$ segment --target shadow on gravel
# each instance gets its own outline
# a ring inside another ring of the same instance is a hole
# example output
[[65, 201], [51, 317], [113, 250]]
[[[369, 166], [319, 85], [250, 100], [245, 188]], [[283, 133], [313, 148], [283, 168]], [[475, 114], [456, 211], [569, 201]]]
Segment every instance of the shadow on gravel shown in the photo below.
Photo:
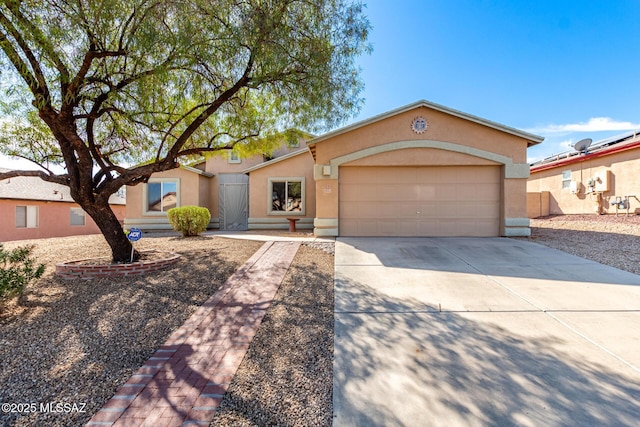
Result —
[[[24, 311], [17, 316], [0, 315], [0, 403], [86, 403], [86, 412], [54, 413], [0, 413], [0, 426], [24, 425], [69, 426], [83, 426], [115, 392], [190, 315], [202, 303], [240, 266], [232, 265], [225, 257], [226, 246], [221, 243], [206, 250], [181, 251], [182, 259], [173, 267], [156, 273], [130, 278], [112, 278], [93, 281], [65, 281], [49, 274], [42, 283], [32, 288], [22, 299]], [[208, 280], [202, 281], [204, 271]]]
[[[523, 334], [507, 331], [492, 323], [476, 321], [473, 315], [450, 312], [412, 313], [415, 301], [384, 296], [387, 304], [378, 313], [337, 313], [335, 326], [334, 401], [335, 425], [345, 426], [438, 425], [473, 425], [494, 426], [531, 425], [564, 426], [574, 425], [627, 426], [636, 425], [640, 417], [640, 387], [637, 376], [627, 377], [619, 374], [609, 367], [566, 352], [566, 343], [560, 338], [537, 332], [535, 324], [522, 326]], [[357, 281], [345, 280], [338, 285], [342, 288], [340, 298], [362, 300], [366, 306], [378, 305], [383, 297]], [[500, 313], [483, 313], [483, 320], [490, 319]]]
[[[211, 425], [226, 425], [331, 426], [333, 330], [333, 274], [311, 262], [305, 260], [322, 258], [332, 263], [333, 257], [321, 251], [302, 246], [253, 340], [249, 350], [230, 386]], [[304, 259], [298, 258], [302, 252]]]

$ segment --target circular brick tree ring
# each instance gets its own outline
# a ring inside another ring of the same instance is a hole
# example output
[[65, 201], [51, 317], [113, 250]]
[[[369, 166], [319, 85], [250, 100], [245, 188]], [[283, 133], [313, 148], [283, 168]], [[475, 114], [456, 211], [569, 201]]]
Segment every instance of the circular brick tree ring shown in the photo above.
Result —
[[175, 253], [158, 251], [142, 251], [141, 255], [150, 254], [162, 255], [151, 260], [144, 260], [131, 263], [123, 264], [108, 263], [100, 264], [98, 259], [87, 259], [77, 260], [56, 264], [56, 275], [64, 279], [86, 279], [121, 276], [130, 276], [143, 274], [160, 270], [176, 263], [181, 256]]

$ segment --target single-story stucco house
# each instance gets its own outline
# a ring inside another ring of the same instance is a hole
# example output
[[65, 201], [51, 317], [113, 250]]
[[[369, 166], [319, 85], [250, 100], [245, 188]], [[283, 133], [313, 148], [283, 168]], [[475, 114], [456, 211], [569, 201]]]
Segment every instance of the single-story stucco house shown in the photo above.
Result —
[[[0, 237], [0, 242], [91, 234], [99, 234], [100, 230], [95, 223], [71, 197], [69, 187], [41, 180], [37, 177], [14, 177], [0, 181]], [[122, 194], [111, 195], [110, 204], [112, 209], [120, 221], [124, 222], [125, 210], [125, 199]], [[0, 168], [0, 172], [9, 172], [10, 169]]]
[[528, 236], [530, 232], [526, 209], [526, 183], [530, 173], [526, 157], [527, 147], [543, 142], [541, 137], [426, 101], [414, 103], [308, 140], [305, 148], [289, 147], [271, 160], [240, 164], [232, 172], [228, 163], [214, 157], [202, 164], [153, 175], [147, 184], [128, 188], [125, 225], [149, 229], [169, 228], [165, 206], [157, 203], [165, 196], [168, 200], [166, 208], [177, 205], [199, 205], [209, 208], [212, 214], [211, 228], [230, 229], [289, 228], [288, 218], [298, 218], [297, 228], [312, 229], [317, 236]]
[[596, 142], [583, 149], [559, 154], [531, 164], [531, 174], [527, 185], [528, 217], [532, 218], [556, 214], [586, 214], [629, 213], [640, 214], [640, 131], [632, 131]]

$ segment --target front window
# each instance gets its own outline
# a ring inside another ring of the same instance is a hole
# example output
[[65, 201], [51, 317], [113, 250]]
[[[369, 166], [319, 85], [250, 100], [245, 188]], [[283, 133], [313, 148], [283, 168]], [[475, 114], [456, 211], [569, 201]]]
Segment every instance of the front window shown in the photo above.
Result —
[[150, 180], [146, 187], [147, 188], [145, 206], [146, 213], [164, 213], [173, 208], [179, 205], [179, 201], [178, 184], [177, 180]]
[[16, 206], [16, 228], [38, 228], [38, 206]]
[[571, 184], [571, 170], [566, 170], [562, 172], [562, 189], [569, 189]]
[[269, 178], [269, 214], [276, 215], [305, 215], [304, 183], [305, 184], [304, 178]]

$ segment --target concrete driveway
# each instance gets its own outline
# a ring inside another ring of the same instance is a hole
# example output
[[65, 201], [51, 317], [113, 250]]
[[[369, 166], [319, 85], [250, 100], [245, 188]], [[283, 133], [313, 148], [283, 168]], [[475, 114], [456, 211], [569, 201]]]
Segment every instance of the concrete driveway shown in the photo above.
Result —
[[335, 307], [334, 426], [483, 426], [638, 425], [640, 421], [640, 277], [531, 242], [499, 238], [338, 238], [336, 242]]

